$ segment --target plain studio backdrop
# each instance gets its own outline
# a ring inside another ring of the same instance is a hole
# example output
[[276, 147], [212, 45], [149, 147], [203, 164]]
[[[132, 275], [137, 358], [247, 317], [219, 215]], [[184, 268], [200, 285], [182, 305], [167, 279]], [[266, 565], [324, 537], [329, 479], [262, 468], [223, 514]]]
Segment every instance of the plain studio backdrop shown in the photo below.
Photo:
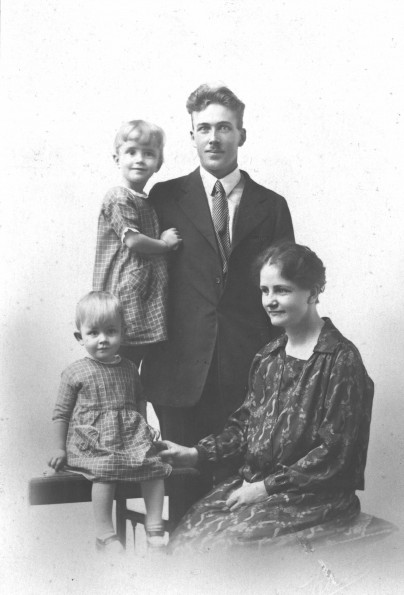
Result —
[[[360, 496], [363, 510], [404, 527], [403, 500], [403, 419], [404, 309], [402, 172], [403, 168], [403, 76], [404, 12], [401, 0], [332, 0], [182, 1], [4, 0], [2, 14], [3, 140], [2, 168], [6, 182], [2, 197], [1, 231], [3, 275], [1, 333], [3, 354], [1, 427], [3, 523], [1, 558], [8, 570], [9, 592], [52, 592], [56, 584], [38, 587], [29, 566], [34, 550], [49, 558], [38, 532], [30, 530], [26, 491], [28, 477], [42, 473], [51, 444], [51, 415], [61, 371], [83, 353], [73, 338], [75, 304], [91, 287], [98, 212], [105, 191], [119, 180], [111, 155], [114, 135], [122, 120], [140, 118], [162, 125], [167, 135], [164, 166], [151, 183], [185, 174], [197, 166], [196, 154], [189, 140], [190, 120], [184, 106], [188, 96], [201, 82], [225, 82], [246, 104], [247, 143], [239, 151], [239, 163], [256, 181], [287, 197], [298, 242], [314, 248], [327, 267], [327, 286], [320, 305], [320, 314], [330, 316], [339, 329], [357, 345], [376, 387], [365, 490]], [[63, 514], [49, 511], [59, 533], [64, 531]], [[81, 548], [79, 528], [71, 549]], [[92, 540], [90, 520], [83, 539]]]

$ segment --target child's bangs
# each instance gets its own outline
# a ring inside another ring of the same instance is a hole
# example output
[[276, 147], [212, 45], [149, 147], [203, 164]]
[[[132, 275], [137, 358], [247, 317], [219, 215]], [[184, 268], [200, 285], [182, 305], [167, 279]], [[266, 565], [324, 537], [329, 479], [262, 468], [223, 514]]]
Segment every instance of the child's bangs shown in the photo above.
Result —
[[118, 318], [122, 321], [123, 318], [121, 305], [118, 299], [113, 295], [106, 292], [91, 292], [87, 295], [78, 303], [76, 313], [76, 324], [79, 330], [82, 324], [89, 326], [93, 326], [104, 325], [117, 319]]
[[88, 326], [94, 327], [99, 326], [105, 326], [116, 321], [116, 318], [121, 319], [121, 314], [118, 308], [106, 307], [105, 304], [100, 305], [95, 309], [91, 309], [91, 311], [86, 312], [84, 317], [81, 322], [84, 323]]
[[162, 143], [162, 139], [160, 134], [150, 126], [145, 123], [132, 128], [129, 132], [126, 140], [132, 140], [142, 145], [154, 145], [161, 148]]

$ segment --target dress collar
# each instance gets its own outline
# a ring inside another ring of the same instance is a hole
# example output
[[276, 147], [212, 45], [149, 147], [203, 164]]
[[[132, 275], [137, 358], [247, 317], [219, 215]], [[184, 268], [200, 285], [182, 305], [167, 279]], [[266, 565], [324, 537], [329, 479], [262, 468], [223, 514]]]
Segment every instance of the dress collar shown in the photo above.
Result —
[[[233, 171], [223, 178], [219, 179], [225, 191], [227, 198], [232, 191], [239, 182], [241, 178], [241, 174], [240, 170], [237, 166]], [[206, 194], [211, 196], [215, 184], [218, 179], [202, 167], [200, 167], [200, 173], [205, 190]]]
[[[316, 345], [313, 350], [313, 352], [328, 353], [333, 353], [336, 349], [343, 339], [343, 336], [333, 324], [329, 317], [323, 317], [324, 323], [322, 328]], [[269, 352], [272, 353], [286, 346], [288, 338], [285, 333], [273, 341], [269, 345]]]
[[142, 192], [138, 192], [129, 188], [126, 186], [120, 185], [121, 188], [125, 188], [129, 193], [137, 197], [139, 197], [143, 199], [147, 199], [148, 197], [148, 195], [146, 193]]
[[88, 359], [92, 360], [102, 365], [106, 365], [108, 366], [112, 365], [113, 366], [119, 364], [122, 360], [121, 356], [118, 354], [115, 355], [115, 359], [113, 361], [109, 362], [103, 362], [93, 357], [89, 354], [88, 353], [85, 357]]

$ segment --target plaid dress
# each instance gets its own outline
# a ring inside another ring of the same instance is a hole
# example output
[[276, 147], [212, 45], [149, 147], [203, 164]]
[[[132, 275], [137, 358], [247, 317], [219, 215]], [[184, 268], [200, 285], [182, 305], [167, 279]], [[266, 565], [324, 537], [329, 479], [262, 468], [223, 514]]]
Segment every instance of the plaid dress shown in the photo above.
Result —
[[98, 291], [109, 291], [118, 297], [123, 307], [125, 328], [124, 345], [142, 345], [159, 342], [167, 339], [166, 320], [166, 309], [168, 276], [166, 254], [143, 255], [129, 249], [122, 241], [125, 231], [131, 229], [157, 240], [160, 235], [159, 225], [155, 212], [146, 195], [137, 193], [123, 186], [118, 186], [109, 190], [104, 199], [99, 217], [96, 252], [93, 280], [93, 290]]
[[87, 478], [97, 481], [141, 481], [165, 477], [171, 473], [171, 466], [161, 461], [153, 441], [156, 433], [137, 410], [137, 401], [143, 398], [139, 377], [136, 366], [124, 357], [115, 363], [107, 364], [87, 357], [72, 364], [63, 372], [57, 400], [53, 415], [53, 420], [69, 422], [69, 426], [66, 445], [68, 466], [73, 470], [83, 473]]

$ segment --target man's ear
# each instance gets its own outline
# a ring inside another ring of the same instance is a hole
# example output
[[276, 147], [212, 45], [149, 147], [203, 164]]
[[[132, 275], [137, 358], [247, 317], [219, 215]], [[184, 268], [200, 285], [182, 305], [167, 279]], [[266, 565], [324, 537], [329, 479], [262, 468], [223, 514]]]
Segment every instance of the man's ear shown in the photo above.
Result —
[[116, 165], [119, 165], [119, 155], [115, 153], [112, 156], [113, 159]]
[[75, 333], [74, 331], [74, 336], [77, 341], [82, 345], [83, 345], [83, 341], [82, 336], [80, 332], [76, 331]]
[[194, 147], [196, 146], [194, 132], [195, 131], [191, 130], [190, 133], [191, 140]]
[[245, 142], [247, 137], [246, 129], [242, 128], [240, 130], [240, 138], [238, 146], [242, 147]]

